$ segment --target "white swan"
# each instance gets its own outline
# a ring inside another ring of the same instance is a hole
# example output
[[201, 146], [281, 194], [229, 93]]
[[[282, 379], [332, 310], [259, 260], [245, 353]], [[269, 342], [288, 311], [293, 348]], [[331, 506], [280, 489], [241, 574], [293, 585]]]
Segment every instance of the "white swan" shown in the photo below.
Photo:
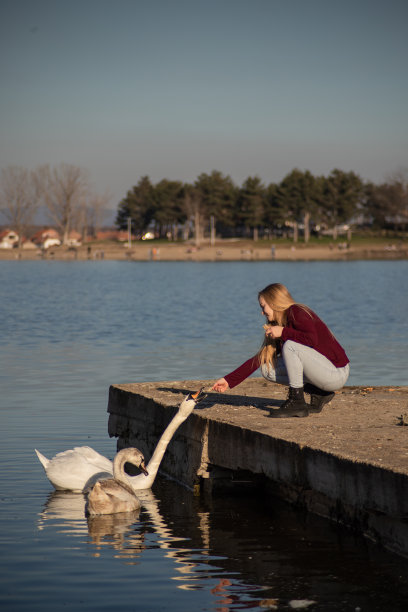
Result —
[[[98, 480], [113, 476], [113, 462], [89, 447], [85, 446], [64, 451], [59, 453], [49, 460], [36, 449], [34, 449], [43, 467], [50, 482], [56, 490], [84, 491]], [[166, 449], [175, 431], [186, 418], [190, 415], [198, 401], [202, 400], [206, 396], [202, 389], [195, 393], [187, 395], [181, 403], [177, 412], [163, 433], [147, 466], [148, 476], [142, 474], [135, 476], [128, 476], [128, 482], [135, 490], [150, 488], [155, 480], [160, 464]]]
[[95, 483], [88, 494], [86, 511], [90, 516], [97, 515], [104, 515], [125, 512], [132, 512], [141, 508], [141, 503], [134, 491], [127, 483], [129, 477], [126, 473], [124, 467], [127, 462], [131, 463], [141, 469], [143, 473], [147, 474], [144, 464], [144, 458], [141, 452], [136, 448], [131, 447], [123, 449], [116, 454], [113, 463], [113, 478], [100, 480]]
[[55, 455], [51, 460], [47, 458], [36, 449], [34, 449], [44, 469], [49, 480], [56, 490], [83, 491], [96, 482], [99, 479], [113, 476], [113, 465], [111, 461], [88, 446], [83, 446], [64, 451]]

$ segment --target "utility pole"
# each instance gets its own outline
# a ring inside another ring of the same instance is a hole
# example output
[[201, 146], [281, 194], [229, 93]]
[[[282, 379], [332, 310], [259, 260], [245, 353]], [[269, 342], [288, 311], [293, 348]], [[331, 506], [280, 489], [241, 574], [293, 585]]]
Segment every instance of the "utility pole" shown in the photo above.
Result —
[[132, 246], [131, 229], [131, 218], [129, 215], [127, 219], [128, 231], [128, 246], [130, 250]]

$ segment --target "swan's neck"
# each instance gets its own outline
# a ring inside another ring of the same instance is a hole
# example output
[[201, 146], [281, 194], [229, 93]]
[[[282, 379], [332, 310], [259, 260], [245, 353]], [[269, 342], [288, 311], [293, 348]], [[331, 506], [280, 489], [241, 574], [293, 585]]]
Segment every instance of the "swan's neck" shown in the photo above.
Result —
[[126, 455], [121, 453], [117, 453], [114, 458], [113, 463], [113, 475], [114, 479], [125, 485], [127, 484], [127, 476], [124, 468], [127, 461]]
[[[147, 489], [153, 484], [164, 454], [175, 432], [182, 422], [184, 422], [189, 415], [184, 413], [182, 414], [179, 410], [173, 418], [161, 436], [150, 460], [146, 468], [148, 472], [147, 478], [143, 475], [135, 477], [137, 478], [141, 478]], [[194, 404], [192, 404], [191, 413], [194, 408]]]

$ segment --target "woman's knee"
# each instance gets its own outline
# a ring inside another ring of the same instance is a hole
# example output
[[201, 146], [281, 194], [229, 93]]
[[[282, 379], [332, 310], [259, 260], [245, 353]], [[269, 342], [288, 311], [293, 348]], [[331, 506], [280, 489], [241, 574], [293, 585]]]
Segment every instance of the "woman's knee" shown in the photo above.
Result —
[[280, 357], [275, 366], [275, 367], [265, 364], [261, 366], [261, 371], [262, 375], [267, 381], [276, 383], [281, 384], [288, 384], [288, 376], [286, 368]]
[[286, 340], [283, 345], [282, 348], [282, 354], [284, 357], [288, 354], [291, 353], [296, 352], [300, 344], [292, 340]]

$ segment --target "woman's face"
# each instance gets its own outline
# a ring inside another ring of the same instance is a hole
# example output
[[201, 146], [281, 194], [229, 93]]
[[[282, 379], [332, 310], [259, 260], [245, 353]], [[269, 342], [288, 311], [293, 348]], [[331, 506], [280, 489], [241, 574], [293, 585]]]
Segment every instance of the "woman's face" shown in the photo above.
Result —
[[271, 323], [274, 319], [274, 312], [272, 308], [268, 305], [262, 296], [259, 299], [259, 303], [262, 313], [267, 319]]

